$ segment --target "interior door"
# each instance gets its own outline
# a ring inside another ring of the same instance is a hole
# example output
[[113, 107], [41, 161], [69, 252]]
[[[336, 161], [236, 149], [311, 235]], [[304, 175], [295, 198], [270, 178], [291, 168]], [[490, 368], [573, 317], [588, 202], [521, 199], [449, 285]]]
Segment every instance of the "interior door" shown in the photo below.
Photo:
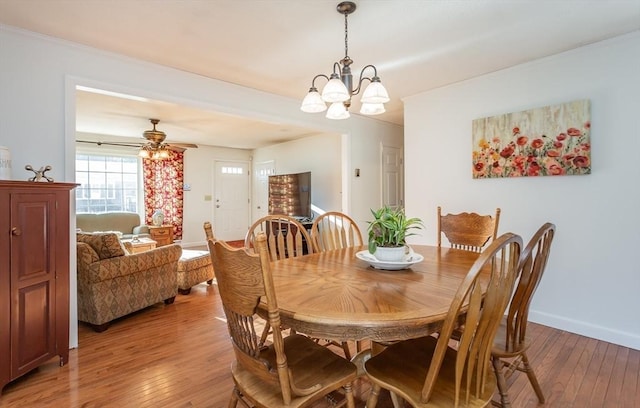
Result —
[[272, 160], [259, 163], [256, 164], [254, 168], [255, 181], [254, 196], [254, 204], [252, 209], [253, 221], [265, 216], [268, 215], [268, 177], [275, 174], [275, 162]]
[[243, 240], [250, 224], [249, 221], [249, 181], [250, 175], [248, 162], [234, 161], [216, 161], [215, 165], [214, 184], [214, 189], [215, 193], [214, 200], [213, 216], [214, 234], [218, 239], [230, 241], [233, 240]]
[[402, 149], [396, 147], [382, 146], [382, 162], [383, 178], [382, 183], [383, 205], [387, 205], [391, 207], [396, 207], [403, 206], [403, 156]]

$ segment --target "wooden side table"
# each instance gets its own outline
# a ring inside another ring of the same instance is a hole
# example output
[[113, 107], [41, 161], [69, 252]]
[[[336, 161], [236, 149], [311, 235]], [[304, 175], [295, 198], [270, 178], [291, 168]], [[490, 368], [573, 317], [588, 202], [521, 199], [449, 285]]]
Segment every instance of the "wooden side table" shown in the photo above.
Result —
[[137, 242], [131, 239], [123, 240], [123, 242], [128, 251], [133, 254], [155, 249], [157, 245], [157, 242], [149, 238], [139, 238]]
[[156, 246], [159, 247], [172, 244], [173, 242], [173, 225], [163, 225], [161, 226], [149, 226], [151, 238], [156, 242]]

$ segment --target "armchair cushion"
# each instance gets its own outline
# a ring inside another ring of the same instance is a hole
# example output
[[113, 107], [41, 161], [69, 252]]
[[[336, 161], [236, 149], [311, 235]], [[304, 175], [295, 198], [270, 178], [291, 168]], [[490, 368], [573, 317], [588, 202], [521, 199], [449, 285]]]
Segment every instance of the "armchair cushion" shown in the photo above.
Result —
[[105, 259], [122, 256], [126, 254], [124, 247], [121, 242], [116, 233], [111, 232], [107, 233], [97, 233], [93, 234], [83, 233], [77, 233], [77, 242], [87, 243], [96, 253], [100, 260]]

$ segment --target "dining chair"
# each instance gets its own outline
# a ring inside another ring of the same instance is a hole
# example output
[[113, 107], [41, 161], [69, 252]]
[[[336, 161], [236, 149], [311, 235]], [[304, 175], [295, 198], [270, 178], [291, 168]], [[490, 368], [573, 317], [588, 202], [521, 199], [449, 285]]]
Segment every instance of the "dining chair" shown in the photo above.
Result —
[[[492, 370], [490, 354], [494, 336], [508, 304], [517, 272], [522, 243], [521, 237], [512, 233], [506, 233], [492, 242], [479, 256], [462, 281], [444, 318], [442, 328], [438, 336], [427, 336], [395, 343], [373, 356], [364, 363], [365, 372], [373, 384], [366, 406], [372, 408], [376, 406], [380, 389], [384, 388], [407, 401], [413, 407], [459, 407], [462, 401], [464, 407], [482, 407], [488, 405], [496, 388], [496, 380]], [[450, 336], [461, 321], [465, 325], [457, 348], [450, 346]], [[483, 276], [489, 279], [487, 284], [478, 279]]]
[[314, 252], [314, 245], [308, 232], [304, 226], [294, 218], [286, 215], [268, 215], [259, 219], [252, 224], [246, 235], [244, 244], [246, 248], [253, 248], [258, 233], [263, 232], [267, 238], [267, 244], [269, 256], [272, 261], [300, 256]]
[[[243, 405], [270, 408], [285, 407], [289, 408], [306, 407], [330, 393], [342, 389], [346, 397], [347, 407], [355, 407], [351, 383], [357, 378], [355, 365], [305, 336], [293, 334], [283, 338], [280, 328], [280, 317], [270, 267], [270, 261], [265, 233], [258, 233], [253, 241], [255, 253], [251, 253], [243, 248], [232, 248], [222, 241], [208, 241], [208, 246], [216, 273], [219, 293], [226, 316], [228, 329], [235, 356], [231, 369], [234, 386], [228, 407], [233, 408], [241, 401]], [[266, 347], [260, 347], [254, 322], [260, 301], [266, 304], [268, 321], [273, 329], [273, 343]]]
[[504, 407], [510, 407], [506, 384], [506, 378], [516, 370], [525, 372], [535, 392], [540, 403], [544, 405], [545, 399], [534, 372], [530, 365], [526, 352], [530, 343], [527, 338], [527, 328], [529, 308], [531, 301], [545, 270], [555, 232], [555, 225], [551, 223], [545, 223], [536, 232], [523, 251], [520, 259], [519, 274], [514, 293], [511, 299], [506, 316], [502, 320], [496, 335], [491, 353], [502, 405]]
[[[363, 240], [361, 232], [356, 222], [349, 216], [341, 212], [333, 211], [322, 214], [315, 218], [311, 230], [311, 238], [317, 252], [323, 252], [363, 245]], [[328, 345], [332, 345], [342, 348], [346, 358], [351, 360], [351, 354], [348, 342], [344, 341], [340, 343], [331, 340], [327, 340]], [[361, 342], [356, 342], [356, 352], [360, 352], [362, 347]]]
[[327, 212], [315, 218], [311, 230], [311, 237], [317, 251], [321, 252], [363, 245], [363, 240], [361, 232], [356, 222], [349, 216], [341, 212], [331, 211], [333, 212]]
[[207, 241], [211, 240], [215, 240], [215, 238], [212, 227], [211, 223], [209, 221], [205, 221], [207, 222], [204, 222], [203, 227], [205, 232], [206, 238]]
[[452, 248], [461, 249], [476, 252], [481, 252], [483, 248], [491, 239], [495, 240], [497, 236], [499, 221], [501, 210], [497, 207], [495, 216], [487, 215], [480, 215], [476, 213], [466, 213], [442, 215], [441, 207], [437, 206], [437, 215], [438, 247], [441, 247], [442, 236], [444, 233]]

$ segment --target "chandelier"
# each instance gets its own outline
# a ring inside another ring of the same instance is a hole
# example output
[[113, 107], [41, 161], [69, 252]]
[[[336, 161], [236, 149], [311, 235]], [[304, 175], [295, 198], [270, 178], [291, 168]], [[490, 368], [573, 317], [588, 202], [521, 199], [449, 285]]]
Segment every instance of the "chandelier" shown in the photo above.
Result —
[[[352, 96], [359, 94], [365, 80], [369, 82], [361, 97], [361, 106], [360, 113], [366, 115], [377, 115], [385, 112], [384, 103], [389, 102], [389, 97], [377, 74], [377, 68], [373, 65], [367, 65], [361, 70], [357, 86], [353, 88], [353, 77], [350, 66], [354, 62], [348, 55], [348, 25], [347, 16], [356, 10], [356, 3], [347, 1], [337, 4], [337, 11], [344, 15], [345, 39], [345, 55], [343, 59], [333, 64], [333, 72], [329, 77], [323, 74], [319, 74], [314, 77], [310, 88], [301, 105], [301, 110], [308, 113], [327, 112], [326, 117], [330, 119], [345, 119], [350, 117], [349, 110]], [[320, 95], [315, 85], [315, 80], [321, 77], [328, 81]], [[366, 70], [373, 70], [373, 77], [364, 76]], [[326, 102], [331, 104], [327, 111]]]

